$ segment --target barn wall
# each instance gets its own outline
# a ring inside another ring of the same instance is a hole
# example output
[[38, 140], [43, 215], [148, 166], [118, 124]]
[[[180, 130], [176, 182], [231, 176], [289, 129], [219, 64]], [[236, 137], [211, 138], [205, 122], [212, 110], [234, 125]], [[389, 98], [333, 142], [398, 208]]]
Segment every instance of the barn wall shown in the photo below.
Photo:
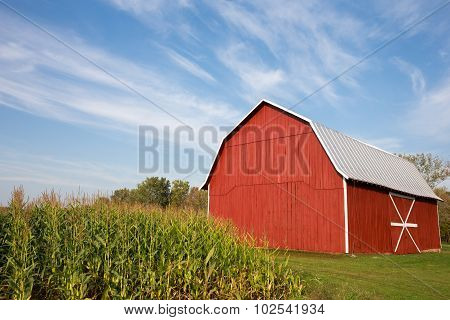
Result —
[[[348, 198], [349, 247], [350, 253], [393, 253], [400, 235], [401, 227], [392, 227], [390, 222], [401, 222], [396, 212], [387, 190], [354, 182], [349, 182], [347, 186]], [[418, 227], [409, 229], [417, 245], [421, 251], [440, 248], [439, 229], [437, 218], [437, 204], [435, 200], [429, 200], [416, 197], [414, 205], [407, 223], [416, 223]], [[417, 250], [413, 242], [405, 232], [402, 237], [396, 253], [417, 253]], [[393, 196], [395, 203], [403, 218], [405, 219], [412, 200], [399, 197]]]
[[440, 236], [439, 231], [439, 224], [437, 210], [437, 200], [425, 200], [417, 201], [416, 199], [416, 203], [413, 212], [416, 218], [416, 222], [419, 226], [418, 231], [418, 245], [421, 250], [437, 249], [441, 248]]
[[216, 217], [231, 220], [241, 231], [251, 233], [256, 239], [267, 239], [269, 246], [311, 251], [336, 252], [345, 252], [344, 231], [343, 192], [342, 178], [335, 170], [317, 138], [308, 123], [300, 121], [266, 104], [225, 143], [212, 174], [209, 187], [210, 201], [210, 214]]

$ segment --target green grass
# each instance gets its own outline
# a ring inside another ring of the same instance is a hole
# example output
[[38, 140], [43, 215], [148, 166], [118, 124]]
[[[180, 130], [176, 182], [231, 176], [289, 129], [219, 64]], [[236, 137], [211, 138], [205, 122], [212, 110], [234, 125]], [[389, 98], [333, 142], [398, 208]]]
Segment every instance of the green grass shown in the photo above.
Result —
[[362, 255], [352, 256], [284, 251], [279, 252], [278, 259], [285, 260], [285, 256], [289, 256], [289, 266], [295, 271], [299, 272], [305, 284], [304, 294], [306, 298], [315, 299], [450, 299], [450, 244], [443, 244], [442, 253], [428, 253], [409, 255]]

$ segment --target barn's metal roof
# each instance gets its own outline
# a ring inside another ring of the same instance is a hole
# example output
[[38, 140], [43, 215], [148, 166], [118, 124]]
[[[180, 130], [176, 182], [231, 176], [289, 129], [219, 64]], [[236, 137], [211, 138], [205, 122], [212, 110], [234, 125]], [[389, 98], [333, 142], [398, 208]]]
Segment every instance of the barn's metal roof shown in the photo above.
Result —
[[400, 157], [360, 141], [316, 122], [311, 122], [312, 127], [332, 161], [337, 171], [344, 175], [345, 178], [368, 183], [381, 186], [413, 195], [441, 200], [434, 193], [415, 166], [410, 162]]
[[212, 165], [211, 170], [201, 188], [205, 189], [209, 182], [210, 176], [224, 143], [257, 108], [263, 103], [269, 104], [302, 120], [308, 122], [311, 126], [335, 168], [344, 178], [367, 183], [384, 187], [394, 190], [417, 196], [441, 200], [434, 193], [415, 166], [410, 162], [400, 157], [358, 140], [313, 121], [290, 110], [267, 100], [261, 100], [236, 126], [222, 141]]

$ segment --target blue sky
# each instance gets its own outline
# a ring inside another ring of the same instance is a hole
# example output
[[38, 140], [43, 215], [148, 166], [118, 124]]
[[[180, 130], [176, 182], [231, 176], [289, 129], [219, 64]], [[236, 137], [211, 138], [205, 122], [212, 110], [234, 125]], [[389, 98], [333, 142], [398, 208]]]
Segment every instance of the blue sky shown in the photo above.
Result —
[[[205, 125], [231, 126], [263, 97], [289, 107], [440, 4], [444, 1], [258, 1], [252, 2], [230, 1], [129, 1], [121, 0], [87, 1], [5, 1], [40, 26], [137, 90], [195, 130]], [[180, 125], [177, 121], [128, 89], [22, 18], [0, 4], [0, 202], [6, 203], [14, 185], [23, 185], [30, 197], [52, 188], [60, 192], [107, 192], [123, 186], [132, 187], [146, 176], [138, 173], [138, 125], [167, 126], [174, 128]], [[450, 10], [448, 6], [293, 110], [331, 127], [392, 152], [431, 152], [450, 159]], [[204, 172], [195, 172], [187, 178], [195, 186], [204, 180]], [[183, 174], [172, 172], [164, 175], [170, 178], [185, 178]]]

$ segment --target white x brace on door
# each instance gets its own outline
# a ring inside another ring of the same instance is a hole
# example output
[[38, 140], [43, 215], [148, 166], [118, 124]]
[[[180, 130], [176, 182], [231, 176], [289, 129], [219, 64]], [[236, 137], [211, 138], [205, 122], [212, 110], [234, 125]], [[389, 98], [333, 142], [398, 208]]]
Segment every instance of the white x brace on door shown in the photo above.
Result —
[[[403, 234], [405, 230], [411, 239], [417, 249], [419, 253], [421, 252], [408, 228], [417, 228], [418, 226], [417, 224], [413, 223], [408, 223], [408, 220], [412, 211], [413, 207], [415, 203], [415, 199], [411, 197], [409, 197], [402, 195], [393, 193], [389, 193], [390, 198], [393, 204], [397, 214], [401, 222], [402, 223], [395, 222], [391, 222], [391, 226], [394, 227], [401, 227], [402, 229], [401, 231], [394, 250], [394, 253], [397, 252]], [[405, 219], [403, 219], [392, 196], [394, 196], [393, 195], [397, 197], [404, 198], [412, 200], [412, 202]]]

